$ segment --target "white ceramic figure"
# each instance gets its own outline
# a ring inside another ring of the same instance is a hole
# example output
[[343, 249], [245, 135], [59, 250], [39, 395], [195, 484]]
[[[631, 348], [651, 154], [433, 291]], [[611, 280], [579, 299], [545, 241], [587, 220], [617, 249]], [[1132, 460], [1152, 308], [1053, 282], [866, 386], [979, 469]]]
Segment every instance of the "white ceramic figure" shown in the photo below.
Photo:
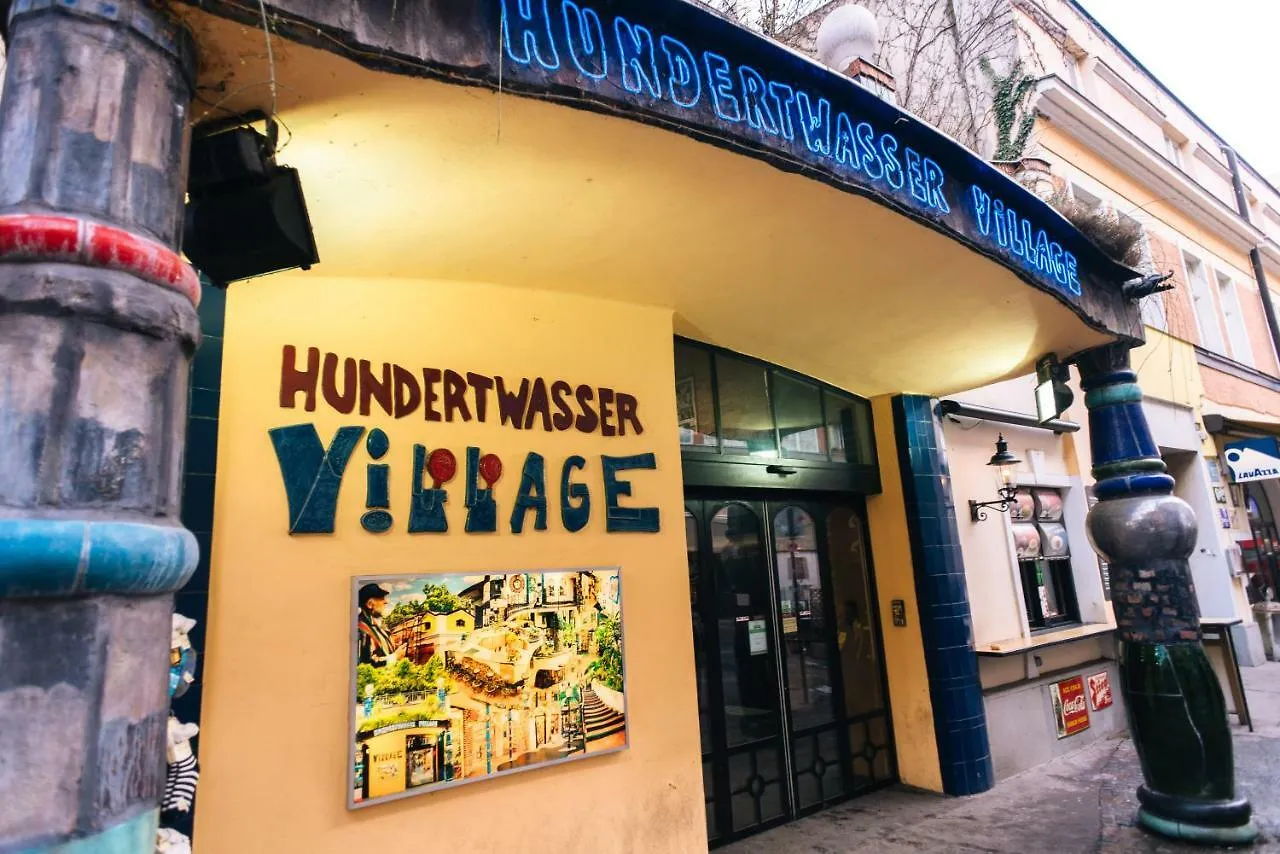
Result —
[[159, 828], [157, 832], [155, 854], [192, 854], [190, 839], [183, 834], [170, 828]]
[[167, 761], [168, 765], [164, 796], [162, 803], [162, 811], [190, 812], [198, 780], [197, 764], [189, 740], [200, 732], [196, 724], [183, 724], [171, 716], [168, 723]]

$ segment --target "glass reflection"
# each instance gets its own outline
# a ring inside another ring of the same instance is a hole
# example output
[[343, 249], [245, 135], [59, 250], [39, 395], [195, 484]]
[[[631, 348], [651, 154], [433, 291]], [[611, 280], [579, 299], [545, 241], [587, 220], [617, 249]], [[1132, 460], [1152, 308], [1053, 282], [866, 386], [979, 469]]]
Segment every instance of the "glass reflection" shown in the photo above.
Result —
[[782, 456], [790, 458], [827, 460], [827, 431], [823, 429], [820, 393], [816, 386], [780, 373], [774, 373], [771, 378], [777, 424], [781, 440]]
[[712, 750], [711, 732], [709, 712], [710, 701], [707, 681], [703, 633], [704, 629], [702, 617], [699, 607], [699, 534], [697, 521], [693, 514], [686, 510], [685, 519], [690, 594], [693, 629], [699, 720], [702, 749], [704, 753]]
[[717, 352], [715, 361], [721, 412], [722, 446], [724, 454], [749, 454], [757, 457], [776, 458], [777, 450], [766, 369]]
[[717, 438], [710, 352], [678, 343], [675, 348], [677, 416], [681, 446], [690, 449], [716, 451]]
[[835, 507], [827, 517], [827, 541], [841, 670], [843, 675], [846, 715], [854, 716], [883, 708], [883, 694], [872, 610], [873, 606], [861, 519], [850, 507]]
[[835, 716], [835, 699], [830, 670], [830, 650], [826, 636], [825, 601], [814, 521], [809, 513], [797, 506], [786, 506], [777, 511], [773, 520], [782, 640], [787, 679], [787, 688], [792, 730], [801, 730], [833, 720]]
[[717, 626], [727, 743], [732, 746], [776, 735], [778, 731], [774, 668], [771, 647], [769, 586], [760, 520], [747, 506], [730, 503], [714, 514], [711, 521], [712, 562], [716, 581]]

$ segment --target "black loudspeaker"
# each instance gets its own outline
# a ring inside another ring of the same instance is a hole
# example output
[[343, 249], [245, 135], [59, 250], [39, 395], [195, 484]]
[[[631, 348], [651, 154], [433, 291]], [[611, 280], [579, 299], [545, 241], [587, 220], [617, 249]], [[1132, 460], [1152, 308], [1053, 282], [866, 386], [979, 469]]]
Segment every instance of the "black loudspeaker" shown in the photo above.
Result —
[[210, 191], [189, 200], [186, 209], [184, 231], [184, 251], [195, 267], [219, 285], [272, 272], [299, 267], [307, 269], [319, 259], [297, 170], [278, 167], [263, 183], [238, 184], [230, 188]]
[[310, 269], [319, 259], [297, 170], [274, 164], [274, 129], [268, 137], [242, 126], [193, 137], [182, 249], [195, 267], [218, 285], [292, 268]]

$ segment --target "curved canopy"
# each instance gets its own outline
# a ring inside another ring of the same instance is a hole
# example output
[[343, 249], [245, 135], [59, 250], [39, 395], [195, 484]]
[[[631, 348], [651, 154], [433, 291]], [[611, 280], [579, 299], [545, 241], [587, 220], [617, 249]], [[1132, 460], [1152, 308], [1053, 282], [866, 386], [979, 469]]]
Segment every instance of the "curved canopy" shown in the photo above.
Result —
[[[1136, 307], [1121, 299], [1120, 284], [1135, 274], [1111, 262], [1050, 208], [967, 150], [853, 82], [681, 0], [419, 2], [403, 5], [393, 26], [388, 2], [337, 4], [282, 0], [279, 32], [326, 50], [274, 41], [279, 110], [293, 136], [280, 159], [300, 169], [323, 262], [311, 274], [369, 279], [384, 276], [495, 282], [671, 307], [677, 332], [781, 363], [864, 395], [906, 390], [940, 394], [1024, 372], [1047, 351], [1066, 356], [1120, 337], [1141, 337]], [[265, 106], [262, 32], [190, 12], [202, 54], [201, 86], [224, 93], [220, 110]], [[231, 17], [237, 6], [204, 0], [203, 6]]]

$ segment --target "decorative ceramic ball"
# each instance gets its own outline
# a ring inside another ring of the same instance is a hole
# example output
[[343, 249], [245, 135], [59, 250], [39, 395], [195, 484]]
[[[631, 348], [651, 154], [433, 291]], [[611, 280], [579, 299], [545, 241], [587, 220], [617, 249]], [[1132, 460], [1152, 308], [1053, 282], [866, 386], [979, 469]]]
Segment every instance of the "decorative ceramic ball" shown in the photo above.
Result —
[[820, 62], [842, 73], [856, 59], [872, 60], [878, 45], [879, 37], [879, 28], [874, 14], [864, 6], [855, 3], [836, 7], [823, 21], [816, 34], [816, 55]]

